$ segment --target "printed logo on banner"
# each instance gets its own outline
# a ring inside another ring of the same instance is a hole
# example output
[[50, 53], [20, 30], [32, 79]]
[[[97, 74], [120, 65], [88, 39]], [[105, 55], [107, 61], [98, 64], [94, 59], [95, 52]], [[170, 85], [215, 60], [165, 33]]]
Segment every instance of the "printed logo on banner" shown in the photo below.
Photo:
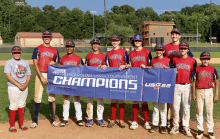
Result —
[[171, 86], [171, 84], [167, 84], [155, 83], [147, 83], [146, 82], [145, 87], [153, 87], [154, 90], [157, 90], [161, 88], [170, 88]]

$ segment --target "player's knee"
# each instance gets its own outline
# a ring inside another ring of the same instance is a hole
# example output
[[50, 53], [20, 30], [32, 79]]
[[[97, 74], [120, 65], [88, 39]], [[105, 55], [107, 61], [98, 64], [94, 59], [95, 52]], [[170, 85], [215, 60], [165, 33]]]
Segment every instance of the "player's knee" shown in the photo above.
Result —
[[48, 99], [49, 102], [55, 102], [55, 94], [49, 94]]
[[68, 99], [64, 99], [63, 104], [64, 105], [69, 105], [70, 104], [70, 100]]
[[41, 103], [43, 101], [40, 99], [35, 97], [34, 100], [35, 103]]

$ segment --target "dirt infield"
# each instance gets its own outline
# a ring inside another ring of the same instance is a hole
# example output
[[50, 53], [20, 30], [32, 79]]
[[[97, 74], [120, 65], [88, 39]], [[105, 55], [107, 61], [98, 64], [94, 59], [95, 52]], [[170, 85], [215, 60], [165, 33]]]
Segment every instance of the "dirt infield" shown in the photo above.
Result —
[[[220, 58], [212, 58], [210, 61], [211, 64], [220, 64]], [[1, 60], [0, 62], [0, 66], [4, 66], [7, 60]], [[32, 64], [33, 66], [33, 60], [27, 60], [31, 66]], [[201, 63], [201, 62], [198, 57], [197, 59], [196, 57], [197, 63]], [[85, 61], [85, 59], [82, 60]]]
[[[95, 124], [91, 127], [80, 127], [76, 125], [76, 121], [71, 119], [70, 118], [69, 123], [70, 124], [65, 127], [52, 127], [48, 119], [44, 119], [46, 120], [39, 120], [39, 125], [38, 127], [34, 129], [30, 129], [26, 131], [21, 131], [23, 130], [18, 129], [18, 123], [16, 123], [16, 127], [18, 131], [17, 133], [11, 133], [8, 131], [9, 125], [9, 123], [0, 124], [0, 138], [20, 138], [25, 139], [32, 138], [30, 139], [37, 138], [43, 138], [47, 139], [52, 138], [90, 138], [94, 139], [101, 138], [135, 138], [156, 139], [191, 139], [195, 138], [196, 134], [197, 134], [196, 121], [190, 121], [190, 126], [193, 137], [186, 137], [181, 131], [180, 133], [175, 135], [165, 134], [160, 134], [159, 132], [153, 133], [151, 133], [143, 128], [144, 122], [145, 121], [140, 120], [138, 121], [139, 125], [138, 129], [134, 130], [130, 130], [129, 127], [132, 119], [125, 119], [126, 124], [126, 128], [124, 129], [119, 128], [121, 127], [116, 126], [110, 129], [111, 128], [104, 127], [100, 127]], [[220, 122], [215, 122], [214, 132], [216, 137], [220, 137], [220, 126]], [[208, 138], [206, 124], [204, 124], [205, 130], [203, 139]], [[25, 121], [24, 124], [28, 126], [30, 125], [31, 121]], [[109, 119], [109, 118], [104, 118], [106, 124]], [[170, 129], [167, 130], [170, 131]]]

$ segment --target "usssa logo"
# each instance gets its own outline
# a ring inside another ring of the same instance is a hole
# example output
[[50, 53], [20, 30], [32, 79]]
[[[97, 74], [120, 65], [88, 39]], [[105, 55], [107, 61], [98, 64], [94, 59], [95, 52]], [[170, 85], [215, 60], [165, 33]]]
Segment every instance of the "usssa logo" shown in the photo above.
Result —
[[157, 83], [147, 83], [146, 82], [145, 87], [151, 87], [155, 90], [157, 90], [161, 88], [170, 88], [171, 86], [171, 84], [167, 84]]

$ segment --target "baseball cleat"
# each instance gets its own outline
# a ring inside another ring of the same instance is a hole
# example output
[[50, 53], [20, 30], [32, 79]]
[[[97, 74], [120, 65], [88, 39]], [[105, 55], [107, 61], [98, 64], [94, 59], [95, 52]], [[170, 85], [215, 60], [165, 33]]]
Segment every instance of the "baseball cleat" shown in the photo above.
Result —
[[162, 126], [161, 128], [161, 132], [162, 134], [166, 134], [167, 133], [167, 129], [166, 126]]
[[184, 130], [186, 136], [191, 137], [192, 135], [190, 129], [190, 128], [185, 127]]
[[198, 130], [198, 134], [196, 136], [197, 139], [201, 139], [203, 136], [204, 131]]
[[82, 120], [78, 120], [77, 122], [78, 126], [84, 126], [84, 124]]
[[59, 122], [55, 121], [53, 121], [52, 126], [54, 127], [58, 127], [59, 126]]
[[124, 121], [120, 120], [119, 125], [121, 128], [125, 128], [125, 124]]
[[33, 122], [34, 123], [30, 124], [30, 128], [35, 128], [39, 125], [37, 123]]
[[159, 130], [159, 127], [158, 126], [154, 126], [150, 129], [150, 133], [153, 133]]
[[23, 125], [20, 127], [19, 128], [24, 131], [28, 130], [28, 127], [24, 125]]
[[151, 127], [148, 121], [147, 121], [144, 126], [145, 129], [147, 130], [151, 129]]
[[13, 126], [14, 127], [10, 127], [9, 130], [11, 132], [17, 132], [17, 129]]
[[168, 128], [171, 127], [171, 120], [167, 120], [167, 126]]
[[133, 121], [130, 127], [131, 130], [134, 130], [138, 128], [138, 125], [136, 121]]
[[215, 139], [214, 133], [212, 132], [213, 133], [209, 132], [208, 134], [210, 139]]
[[108, 126], [108, 128], [112, 128], [112, 127], [117, 125], [117, 122], [113, 120], [108, 124], [107, 128]]
[[60, 123], [60, 127], [66, 127], [64, 126], [68, 125], [68, 121], [64, 120]]
[[98, 125], [102, 127], [106, 127], [106, 125], [103, 120], [98, 120], [97, 125]]
[[179, 133], [179, 127], [175, 127], [175, 126], [171, 129], [170, 134], [174, 135], [172, 134], [175, 134]]
[[94, 124], [93, 120], [88, 120], [87, 125], [86, 123], [86, 127], [90, 127]]

